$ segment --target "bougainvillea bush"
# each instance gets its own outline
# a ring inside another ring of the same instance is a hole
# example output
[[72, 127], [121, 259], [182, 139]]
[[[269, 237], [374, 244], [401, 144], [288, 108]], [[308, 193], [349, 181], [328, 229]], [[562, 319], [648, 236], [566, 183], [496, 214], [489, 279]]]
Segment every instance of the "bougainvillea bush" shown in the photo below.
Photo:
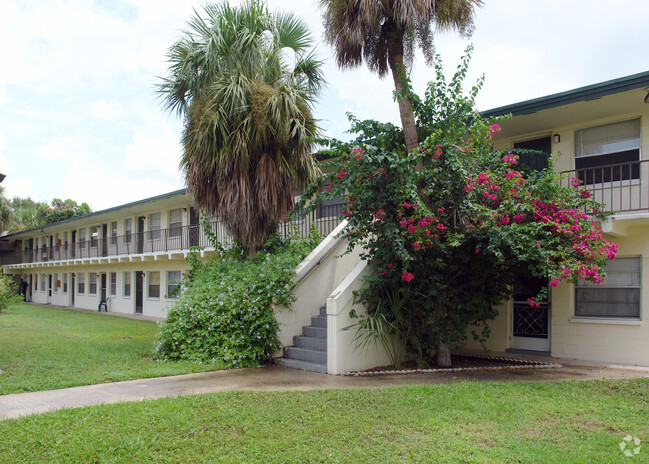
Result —
[[278, 325], [274, 315], [273, 305], [288, 308], [293, 300], [291, 288], [295, 268], [301, 261], [319, 242], [321, 237], [314, 233], [307, 239], [282, 240], [272, 236], [265, 248], [253, 258], [247, 258], [236, 250], [221, 250], [218, 256], [207, 262], [202, 262], [193, 257], [192, 268], [183, 284], [185, 288], [178, 300], [169, 310], [165, 319], [161, 324], [156, 350], [157, 357], [164, 360], [187, 360], [221, 364], [228, 367], [247, 367], [256, 366], [268, 360], [273, 352], [279, 348]]
[[[497, 316], [497, 305], [512, 297], [517, 273], [547, 278], [550, 286], [557, 286], [561, 280], [601, 282], [606, 259], [614, 258], [617, 246], [605, 240], [601, 231], [587, 213], [601, 211], [602, 206], [591, 199], [589, 194], [574, 178], [571, 187], [561, 187], [560, 174], [550, 169], [525, 175], [520, 168], [518, 156], [512, 152], [492, 150], [492, 137], [501, 130], [496, 120], [483, 119], [472, 107], [481, 82], [465, 97], [460, 87], [469, 60], [465, 60], [448, 85], [438, 64], [436, 82], [430, 84], [423, 100], [415, 100], [420, 133], [426, 137], [415, 152], [406, 155], [393, 131], [386, 136], [380, 123], [354, 121], [354, 130], [362, 132], [354, 143], [333, 142], [331, 151], [336, 157], [337, 169], [311, 186], [305, 197], [316, 197], [316, 202], [342, 196], [349, 202], [343, 213], [350, 223], [345, 233], [351, 247], [361, 245], [364, 259], [370, 260], [376, 270], [357, 297], [368, 309], [368, 316], [360, 319], [357, 327], [374, 339], [397, 335], [421, 365], [435, 355], [439, 365], [450, 365], [450, 348], [463, 344], [469, 327], [474, 338], [484, 342], [489, 334], [488, 322]], [[537, 305], [535, 298], [529, 298], [530, 305]]]

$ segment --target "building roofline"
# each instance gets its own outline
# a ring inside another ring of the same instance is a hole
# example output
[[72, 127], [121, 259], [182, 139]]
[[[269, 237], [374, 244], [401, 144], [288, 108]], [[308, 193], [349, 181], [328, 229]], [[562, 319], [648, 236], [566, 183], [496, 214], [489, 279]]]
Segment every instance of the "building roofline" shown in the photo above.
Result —
[[37, 227], [6, 235], [1, 237], [3, 239], [11, 238], [18, 235], [39, 230], [46, 229], [50, 227], [71, 222], [88, 218], [95, 216], [112, 212], [140, 205], [146, 203], [166, 199], [179, 195], [183, 195], [187, 192], [187, 188], [178, 190], [155, 196], [105, 209], [80, 216], [75, 217], [52, 223]]
[[626, 91], [649, 86], [649, 71], [643, 72], [586, 86], [563, 92], [495, 108], [482, 112], [482, 117], [494, 117], [511, 113], [514, 116], [532, 113], [539, 111], [577, 102], [589, 100]]

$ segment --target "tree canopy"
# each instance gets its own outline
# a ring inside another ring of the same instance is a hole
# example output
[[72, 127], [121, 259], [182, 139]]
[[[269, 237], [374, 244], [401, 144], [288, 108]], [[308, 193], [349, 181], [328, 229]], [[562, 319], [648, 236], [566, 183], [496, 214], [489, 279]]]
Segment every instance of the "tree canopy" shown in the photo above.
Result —
[[466, 37], [472, 33], [474, 10], [483, 4], [481, 0], [335, 0], [319, 0], [324, 9], [325, 39], [333, 46], [338, 64], [341, 68], [349, 68], [358, 66], [364, 61], [371, 70], [384, 77], [388, 70], [392, 73], [407, 151], [411, 152], [419, 143], [409, 91], [406, 81], [407, 71], [412, 65], [415, 48], [419, 47], [423, 52], [428, 64], [432, 63], [434, 51], [432, 24], [439, 30], [456, 30]]
[[312, 41], [308, 29], [302, 21], [288, 13], [270, 13], [263, 2], [251, 0], [232, 8], [227, 2], [205, 6], [204, 15], [197, 14], [188, 22], [188, 31], [169, 51], [170, 68], [168, 77], [163, 78], [160, 91], [169, 110], [176, 111], [186, 119], [182, 138], [183, 152], [180, 164], [195, 204], [207, 213], [218, 217], [233, 236], [251, 255], [259, 250], [287, 211], [293, 206], [295, 195], [318, 174], [310, 139], [318, 133], [311, 106], [323, 82], [320, 65], [310, 49]]
[[[484, 341], [489, 334], [488, 322], [497, 316], [497, 305], [513, 296], [517, 274], [528, 274], [545, 279], [554, 287], [562, 280], [602, 282], [606, 261], [615, 257], [617, 246], [607, 241], [589, 214], [606, 215], [575, 178], [568, 187], [562, 185], [561, 176], [551, 168], [527, 174], [520, 170], [518, 156], [510, 151], [493, 150], [491, 139], [500, 129], [496, 120], [483, 119], [473, 105], [480, 83], [467, 96], [462, 93], [462, 83], [468, 64], [466, 59], [448, 85], [438, 63], [436, 81], [431, 83], [424, 99], [414, 98], [419, 130], [429, 136], [409, 157], [402, 157], [391, 126], [371, 121], [354, 121], [354, 130], [362, 132], [352, 143], [334, 143], [331, 155], [337, 155], [335, 172], [321, 178], [307, 190], [300, 207], [315, 196], [316, 202], [342, 196], [349, 202], [342, 214], [350, 221], [345, 233], [351, 248], [361, 246], [363, 258], [371, 262], [376, 271], [359, 292], [359, 299], [368, 309], [368, 316], [359, 322], [359, 337], [384, 340], [396, 335], [422, 365], [435, 354], [439, 365], [450, 365], [450, 347], [463, 345], [469, 326], [475, 339]], [[548, 287], [530, 299], [529, 303], [536, 306]], [[397, 365], [401, 356], [394, 351], [393, 360]], [[397, 349], [401, 344], [385, 345]]]

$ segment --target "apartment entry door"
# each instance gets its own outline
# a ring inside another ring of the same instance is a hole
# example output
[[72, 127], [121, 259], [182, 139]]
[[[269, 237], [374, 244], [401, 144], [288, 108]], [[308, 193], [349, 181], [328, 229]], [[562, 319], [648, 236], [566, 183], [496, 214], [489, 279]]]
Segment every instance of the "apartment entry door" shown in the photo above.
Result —
[[52, 274], [49, 274], [48, 276], [48, 280], [47, 299], [47, 304], [51, 304], [52, 302], [52, 292], [53, 278]]
[[144, 272], [138, 270], [135, 274], [135, 314], [143, 314], [143, 290], [144, 276]]
[[76, 292], [75, 279], [76, 275], [75, 273], [71, 273], [71, 285], [69, 289], [70, 295], [70, 306], [74, 308], [75, 302], [75, 290]]
[[536, 296], [540, 289], [548, 284], [547, 279], [541, 279], [528, 275], [519, 275], [515, 284], [515, 291], [512, 316], [512, 326], [511, 349], [534, 351], [550, 354], [550, 312], [551, 306], [549, 300], [537, 302], [539, 306], [529, 304], [528, 299]]

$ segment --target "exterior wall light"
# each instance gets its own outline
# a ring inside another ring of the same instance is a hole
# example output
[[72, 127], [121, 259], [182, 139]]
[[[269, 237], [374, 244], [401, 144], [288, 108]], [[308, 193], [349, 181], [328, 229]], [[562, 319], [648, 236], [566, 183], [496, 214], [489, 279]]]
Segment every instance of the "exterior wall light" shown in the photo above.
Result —
[[558, 134], [554, 134], [553, 137], [553, 142], [555, 143], [559, 143], [560, 141], [560, 135]]

